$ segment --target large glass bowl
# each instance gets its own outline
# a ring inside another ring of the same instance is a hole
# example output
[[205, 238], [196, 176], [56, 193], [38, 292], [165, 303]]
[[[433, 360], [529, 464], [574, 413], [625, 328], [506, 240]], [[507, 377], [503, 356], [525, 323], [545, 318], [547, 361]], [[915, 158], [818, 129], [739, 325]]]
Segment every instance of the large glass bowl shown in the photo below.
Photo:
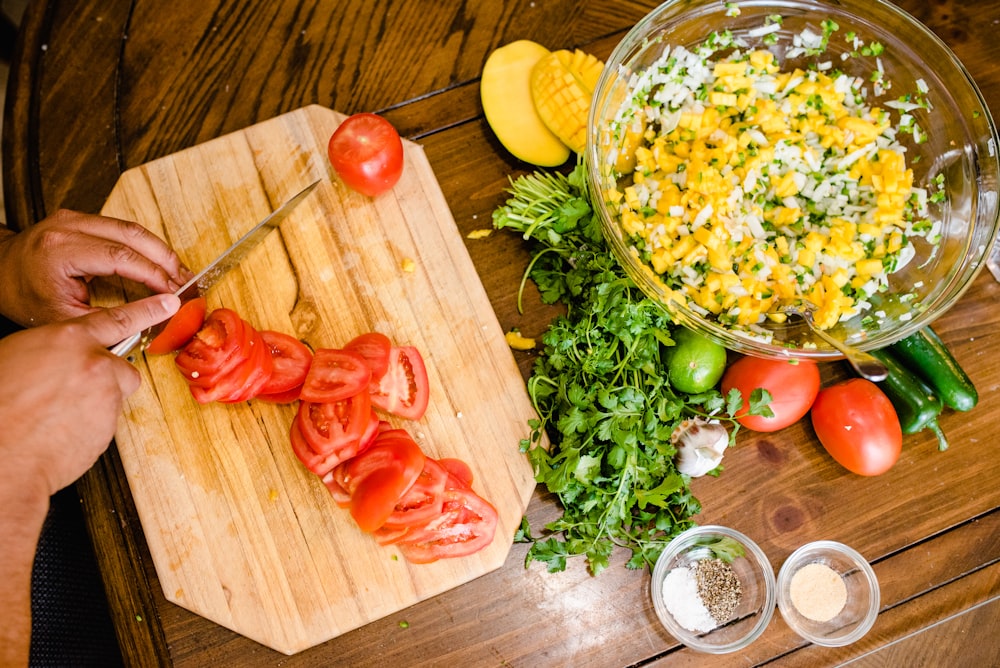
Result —
[[[613, 51], [600, 78], [591, 109], [586, 161], [591, 197], [611, 248], [630, 277], [681, 324], [702, 333], [733, 350], [757, 356], [806, 358], [818, 361], [841, 358], [841, 354], [811, 333], [798, 317], [782, 323], [765, 321], [759, 331], [740, 331], [703, 316], [644, 263], [603, 194], [619, 177], [611, 163], [619, 147], [613, 144], [610, 123], [629, 91], [633, 75], [649, 68], [667, 45], [694, 48], [715, 31], [727, 30], [751, 44], [772, 50], [784, 67], [810, 64], [809, 56], [783, 62], [792, 37], [806, 29], [822, 34], [824, 20], [833, 20], [840, 26], [821, 58], [852, 74], [867, 78], [879, 66], [893, 87], [880, 98], [877, 91], [868, 101], [876, 107], [926, 83], [931, 110], [912, 110], [918, 124], [928, 131], [925, 142], [917, 143], [905, 136], [907, 163], [914, 171], [914, 186], [927, 188], [935, 179], [944, 178], [943, 201], [931, 205], [930, 218], [941, 225], [942, 238], [937, 249], [917, 239], [915, 259], [890, 277], [889, 290], [872, 296], [869, 312], [837, 323], [828, 333], [863, 350], [879, 349], [928, 325], [957, 301], [981, 270], [996, 239], [998, 224], [998, 178], [997, 133], [990, 112], [970, 75], [947, 46], [919, 22], [895, 6], [880, 0], [754, 0], [735, 2], [700, 0], [669, 0], [640, 21]], [[853, 48], [843, 36], [853, 31], [863, 44], [879, 43], [885, 47], [880, 56], [841, 58], [841, 54]], [[778, 44], [767, 47], [756, 33], [770, 15], [782, 15]]]

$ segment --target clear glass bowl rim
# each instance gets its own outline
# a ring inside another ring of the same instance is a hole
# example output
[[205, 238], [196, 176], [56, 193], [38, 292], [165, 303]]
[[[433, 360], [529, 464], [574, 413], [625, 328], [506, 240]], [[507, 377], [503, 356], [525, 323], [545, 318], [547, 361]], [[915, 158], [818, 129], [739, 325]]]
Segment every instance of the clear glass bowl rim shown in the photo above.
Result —
[[[624, 240], [610, 230], [616, 225], [600, 202], [595, 200], [593, 206], [600, 219], [607, 240], [629, 277], [678, 323], [701, 333], [736, 352], [764, 357], [825, 361], [842, 359], [842, 353], [820, 342], [817, 348], [789, 347], [752, 338], [701, 317], [683, 304], [678, 304], [639, 268], [626, 260], [632, 253]], [[986, 264], [986, 260], [1000, 233], [1000, 210], [994, 222], [988, 240], [978, 258], [951, 279], [952, 287], [939, 295], [933, 309], [929, 309], [896, 328], [890, 336], [878, 334], [869, 339], [853, 342], [860, 350], [871, 350], [883, 347], [912, 334], [927, 325], [954, 305], [968, 289]], [[897, 18], [927, 41], [961, 78], [961, 83], [969, 86], [972, 96], [977, 99], [990, 133], [990, 140], [995, 148], [992, 158], [994, 170], [1000, 171], [1000, 138], [986, 101], [972, 77], [948, 46], [929, 29], [901, 8], [883, 0], [864, 0]], [[649, 31], [666, 12], [685, 5], [717, 5], [721, 8], [728, 3], [694, 0], [668, 0], [640, 20], [616, 46], [606, 63], [611, 64], [626, 62], [634, 49], [640, 48]], [[591, 104], [585, 160], [592, 200], [601, 183], [599, 147], [595, 130], [603, 109], [600, 96], [616, 75], [613, 67], [605, 66], [597, 86], [595, 104]], [[861, 0], [848, 0], [833, 3], [822, 0], [777, 0], [773, 2], [750, 0], [737, 5], [767, 5], [779, 12], [781, 7], [807, 8], [821, 11], [824, 7], [862, 4]]]
[[[772, 567], [766, 555], [757, 543], [741, 532], [721, 525], [699, 525], [686, 530], [671, 540], [656, 562], [651, 579], [651, 592], [657, 616], [668, 632], [685, 645], [701, 652], [716, 654], [730, 653], [747, 647], [765, 631], [773, 616], [777, 601], [777, 581]], [[721, 535], [738, 541], [747, 549], [744, 557], [752, 562], [761, 573], [764, 584], [765, 597], [759, 618], [750, 632], [738, 640], [722, 645], [713, 645], [699, 642], [697, 636], [675, 624], [666, 609], [662, 597], [661, 587], [668, 563], [675, 557], [691, 546], [694, 539], [713, 535]]]
[[[777, 604], [781, 615], [791, 629], [807, 640], [815, 644], [828, 647], [844, 646], [855, 642], [868, 633], [876, 620], [880, 609], [880, 589], [876, 575], [870, 564], [857, 550], [837, 541], [827, 540], [819, 540], [802, 545], [790, 554], [780, 568], [777, 580]], [[799, 567], [807, 564], [812, 555], [819, 556], [829, 552], [834, 552], [849, 559], [865, 576], [865, 580], [868, 585], [870, 606], [863, 619], [849, 634], [836, 638], [832, 638], [814, 635], [796, 625], [790, 609], [791, 603], [783, 594], [787, 589], [786, 585]]]

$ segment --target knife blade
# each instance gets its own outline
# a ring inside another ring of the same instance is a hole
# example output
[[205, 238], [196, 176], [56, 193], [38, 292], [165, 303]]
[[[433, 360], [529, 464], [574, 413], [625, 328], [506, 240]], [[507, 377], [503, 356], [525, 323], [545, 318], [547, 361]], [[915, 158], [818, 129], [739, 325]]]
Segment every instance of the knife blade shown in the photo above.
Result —
[[[305, 199], [319, 184], [318, 179], [295, 195], [258, 223], [230, 246], [186, 283], [175, 291], [182, 303], [205, 293], [217, 283], [227, 273], [236, 266], [277, 227], [285, 220], [301, 201]], [[126, 357], [137, 348], [144, 349], [170, 320], [168, 319], [159, 324], [130, 336], [111, 348], [111, 352], [120, 357]]]

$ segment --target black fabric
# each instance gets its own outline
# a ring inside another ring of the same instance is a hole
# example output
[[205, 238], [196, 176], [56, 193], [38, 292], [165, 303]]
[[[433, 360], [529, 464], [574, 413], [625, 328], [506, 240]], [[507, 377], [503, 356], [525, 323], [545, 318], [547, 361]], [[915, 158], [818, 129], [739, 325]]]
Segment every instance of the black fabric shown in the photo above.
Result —
[[56, 494], [52, 499], [49, 513], [45, 522], [35, 559], [32, 580], [32, 633], [29, 666], [41, 668], [114, 668], [123, 664], [115, 636], [91, 542], [85, 526], [80, 502], [74, 489], [70, 487]]

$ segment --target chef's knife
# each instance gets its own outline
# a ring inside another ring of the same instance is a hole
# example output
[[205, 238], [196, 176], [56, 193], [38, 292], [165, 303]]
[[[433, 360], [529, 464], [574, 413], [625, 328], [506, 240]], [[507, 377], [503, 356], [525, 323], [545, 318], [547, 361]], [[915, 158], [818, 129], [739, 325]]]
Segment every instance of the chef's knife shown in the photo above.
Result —
[[[295, 207], [319, 184], [318, 179], [290, 199], [257, 224], [175, 292], [183, 302], [203, 294], [217, 283], [227, 272], [233, 268], [290, 214]], [[170, 319], [127, 338], [120, 342], [110, 349], [116, 356], [125, 357], [138, 347], [144, 350]]]

